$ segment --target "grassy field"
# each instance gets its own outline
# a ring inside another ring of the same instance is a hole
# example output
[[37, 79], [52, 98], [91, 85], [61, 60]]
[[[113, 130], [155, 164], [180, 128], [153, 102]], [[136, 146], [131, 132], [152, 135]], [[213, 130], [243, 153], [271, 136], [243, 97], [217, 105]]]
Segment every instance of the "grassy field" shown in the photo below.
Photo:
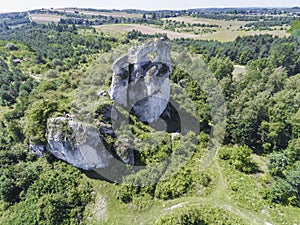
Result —
[[[97, 180], [92, 181], [96, 193], [94, 193], [96, 201], [87, 208], [89, 208], [88, 217], [98, 219], [87, 221], [91, 224], [124, 225], [122, 224], [141, 225], [152, 224], [157, 219], [162, 216], [167, 215], [178, 210], [183, 207], [203, 207], [207, 206], [222, 209], [231, 213], [237, 216], [245, 223], [251, 225], [274, 224], [299, 224], [300, 218], [300, 210], [287, 206], [278, 205], [275, 207], [271, 205], [259, 195], [260, 184], [258, 180], [253, 177], [257, 175], [247, 175], [232, 169], [219, 160], [217, 160], [212, 164], [210, 169], [214, 171], [217, 182], [212, 193], [205, 197], [201, 196], [188, 196], [166, 201], [156, 199], [152, 200], [148, 208], [141, 210], [137, 210], [133, 204], [125, 204], [116, 199], [116, 194], [119, 190], [117, 185]], [[260, 173], [261, 179], [266, 175]], [[239, 189], [238, 192], [233, 187]], [[103, 204], [99, 208], [99, 203]]]
[[[75, 11], [82, 15], [91, 15], [89, 16], [96, 15], [108, 16], [117, 17], [123, 17], [127, 18], [132, 17], [142, 17], [142, 15], [140, 14], [131, 14], [124, 12], [115, 11], [111, 12], [92, 11], [81, 9], [65, 9], [61, 8], [63, 9], [53, 9], [49, 11], [55, 11], [67, 13], [76, 15]], [[49, 23], [53, 22], [58, 23], [62, 17], [63, 18], [65, 17], [63, 16], [52, 14], [43, 14], [37, 13], [35, 14], [31, 14], [29, 15], [32, 21], [39, 23]]]
[[59, 22], [61, 18], [64, 18], [61, 16], [49, 14], [31, 14], [29, 15], [30, 17], [33, 22], [42, 23], [50, 23], [52, 22], [57, 23]]
[[131, 24], [114, 24], [112, 25], [108, 25], [96, 26], [96, 28], [104, 32], [107, 32], [114, 35], [117, 34], [124, 34], [134, 29], [140, 31], [144, 34], [150, 34], [163, 33], [167, 34], [170, 39], [183, 38], [189, 38], [205, 40], [215, 40], [223, 42], [236, 40], [235, 39], [239, 36], [255, 35], [264, 34], [276, 35], [281, 37], [290, 36], [287, 32], [283, 30], [265, 31], [258, 31], [250, 30], [252, 31], [237, 30], [217, 28], [217, 32], [213, 33], [196, 35], [194, 34], [182, 32], [177, 32], [166, 30], [156, 27], [147, 25]]
[[[167, 20], [173, 20], [193, 24], [197, 23], [215, 25], [221, 26], [212, 28], [215, 32], [206, 32], [198, 34], [194, 34], [193, 30], [188, 32], [180, 29], [173, 31], [167, 30], [153, 25], [129, 24], [113, 24], [98, 26], [95, 27], [101, 31], [116, 35], [122, 34], [124, 35], [128, 32], [134, 30], [140, 31], [144, 34], [151, 34], [153, 35], [159, 33], [167, 34], [169, 38], [173, 39], [180, 38], [189, 38], [205, 40], [215, 40], [223, 42], [235, 40], [238, 36], [242, 36], [264, 34], [276, 35], [281, 37], [285, 37], [289, 35], [285, 30], [280, 30], [278, 26], [276, 30], [264, 30], [266, 31], [250, 30], [248, 31], [241, 29], [245, 24], [250, 23], [247, 21], [232, 21], [216, 20], [201, 18], [197, 18], [185, 16], [180, 17], [172, 17]], [[40, 23], [48, 23], [53, 22], [57, 23], [63, 16], [56, 15], [50, 14], [29, 14], [32, 21]], [[90, 11], [81, 9], [77, 10], [80, 14], [91, 15], [98, 15], [118, 17], [133, 17], [133, 14], [122, 12], [110, 12]], [[55, 9], [53, 10], [69, 13], [75, 13], [75, 9]], [[201, 28], [196, 28], [195, 26], [194, 31], [201, 31]], [[134, 14], [134, 17], [141, 17], [142, 15], [138, 14]]]
[[144, 34], [150, 34], [163, 33], [167, 34], [169, 38], [173, 39], [178, 38], [197, 38], [197, 35], [192, 34], [188, 33], [183, 33], [175, 32], [167, 30], [162, 29], [157, 27], [147, 25], [131, 24], [114, 24], [112, 25], [108, 25], [96, 26], [96, 28], [102, 30], [100, 31], [107, 32], [112, 34], [119, 33], [126, 33], [133, 30], [137, 30], [142, 32]]
[[142, 14], [132, 14], [124, 12], [118, 11], [107, 12], [103, 11], [91, 11], [83, 9], [71, 9], [65, 8], [67, 9], [61, 8], [63, 9], [58, 8], [60, 9], [54, 9], [52, 10], [61, 12], [70, 13], [75, 13], [76, 10], [79, 14], [86, 15], [100, 15], [104, 16], [121, 17], [126, 17], [124, 18], [133, 17], [142, 17]]
[[229, 41], [233, 41], [234, 40], [239, 36], [259, 35], [260, 34], [268, 34], [281, 37], [286, 37], [290, 35], [285, 31], [284, 30], [264, 31], [256, 31], [252, 30], [248, 31], [243, 31], [233, 30], [235, 31], [229, 30], [221, 30], [215, 33], [199, 36], [198, 37], [199, 39], [206, 40], [215, 40], [223, 42]]
[[232, 41], [236, 39], [236, 37], [241, 36], [254, 35], [265, 34], [276, 35], [281, 37], [285, 37], [289, 35], [285, 30], [281, 30], [280, 31], [278, 26], [277, 29], [279, 30], [266, 31], [257, 31], [253, 30], [247, 31], [241, 29], [243, 26], [252, 21], [233, 21], [217, 20], [201, 18], [197, 18], [185, 16], [181, 17], [172, 17], [167, 19], [169, 20], [173, 20], [181, 22], [190, 23], [190, 24], [201, 23], [213, 25], [217, 25], [221, 26], [218, 28], [214, 28], [217, 32], [205, 34], [196, 35], [194, 38], [205, 40], [216, 40], [224, 42], [227, 41]]
[[[240, 28], [240, 26], [244, 26], [246, 24], [250, 22], [246, 21], [233, 21], [217, 20], [202, 18], [198, 18], [186, 16], [181, 16], [183, 17], [174, 17], [168, 18], [168, 20], [172, 20], [180, 22], [191, 23], [189, 24], [201, 23], [213, 25], [217, 25], [221, 26], [221, 28], [225, 29], [236, 30]], [[166, 20], [165, 18], [164, 20]]]

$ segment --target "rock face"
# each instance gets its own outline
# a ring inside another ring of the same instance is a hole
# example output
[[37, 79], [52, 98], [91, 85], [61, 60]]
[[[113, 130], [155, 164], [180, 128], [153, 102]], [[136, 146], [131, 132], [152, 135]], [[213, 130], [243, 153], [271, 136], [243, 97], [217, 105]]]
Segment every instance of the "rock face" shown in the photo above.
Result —
[[45, 146], [43, 145], [30, 144], [29, 147], [29, 151], [30, 151], [34, 154], [39, 157], [40, 156], [42, 156], [44, 151], [45, 151]]
[[99, 131], [94, 127], [76, 122], [68, 118], [62, 117], [48, 119], [48, 124], [47, 137], [48, 143], [47, 150], [51, 152], [54, 156], [67, 162], [73, 165], [73, 166], [87, 170], [98, 168], [103, 168], [109, 166], [110, 159], [114, 158], [106, 149], [100, 137]]
[[118, 136], [118, 140], [115, 144], [115, 149], [116, 153], [124, 163], [130, 164], [133, 165], [134, 163], [134, 153], [130, 147], [131, 147], [131, 144], [129, 138], [123, 135], [122, 134], [119, 138]]
[[[169, 45], [163, 41], [159, 41], [157, 42], [151, 42], [146, 44], [139, 48], [132, 48], [128, 54], [118, 59], [112, 66], [113, 76], [111, 87], [109, 93], [110, 97], [115, 101], [115, 103], [122, 106], [129, 111], [132, 111], [141, 122], [151, 123], [157, 120], [166, 108], [170, 97], [170, 86], [169, 77], [172, 71], [170, 51]], [[156, 58], [151, 61], [149, 55], [152, 53], [156, 53]]]

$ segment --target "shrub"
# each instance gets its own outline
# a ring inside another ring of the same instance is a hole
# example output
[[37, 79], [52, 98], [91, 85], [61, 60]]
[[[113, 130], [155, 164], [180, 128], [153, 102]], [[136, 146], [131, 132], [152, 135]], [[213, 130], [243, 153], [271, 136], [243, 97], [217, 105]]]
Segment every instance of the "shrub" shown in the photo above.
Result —
[[58, 75], [58, 71], [51, 69], [49, 70], [45, 73], [45, 76], [48, 78], [57, 78], [59, 74]]
[[196, 207], [181, 207], [170, 214], [161, 217], [154, 223], [157, 225], [178, 225], [197, 224], [201, 225], [216, 224], [228, 225], [235, 224], [241, 224], [239, 225], [245, 224], [241, 218], [225, 210], [204, 205], [200, 205]]
[[225, 160], [230, 164], [234, 166], [239, 171], [248, 173], [252, 172], [256, 169], [256, 165], [252, 162], [250, 157], [252, 152], [252, 150], [246, 146], [225, 146], [220, 149], [219, 154], [219, 158], [223, 160]]

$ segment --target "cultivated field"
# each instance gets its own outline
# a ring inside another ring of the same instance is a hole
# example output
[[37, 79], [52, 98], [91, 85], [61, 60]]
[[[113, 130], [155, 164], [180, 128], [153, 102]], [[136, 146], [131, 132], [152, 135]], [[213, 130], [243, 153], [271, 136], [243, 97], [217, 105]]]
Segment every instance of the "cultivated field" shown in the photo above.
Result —
[[[217, 32], [210, 33], [194, 34], [193, 32], [189, 32], [179, 30], [175, 31], [166, 30], [162, 28], [157, 27], [153, 25], [127, 24], [113, 24], [98, 26], [95, 27], [103, 32], [107, 32], [111, 34], [125, 34], [130, 31], [135, 30], [141, 31], [144, 34], [149, 34], [153, 35], [159, 33], [163, 34], [167, 34], [169, 38], [173, 39], [180, 38], [189, 38], [205, 40], [215, 40], [223, 42], [235, 40], [238, 36], [242, 36], [264, 34], [276, 35], [282, 37], [290, 35], [284, 30], [279, 30], [280, 27], [277, 27], [277, 30], [262, 30], [264, 31], [252, 30], [247, 31], [240, 29], [246, 24], [250, 21], [232, 21], [216, 20], [201, 18], [197, 18], [184, 16], [182, 17], [172, 17], [167, 19], [193, 24], [199, 23], [203, 24], [218, 25], [221, 27], [212, 28]], [[65, 18], [63, 16], [48, 14], [29, 14], [32, 21], [39, 23], [59, 22], [61, 18]], [[100, 12], [84, 10], [77, 10], [80, 14], [91, 15], [98, 15], [119, 17], [123, 17], [142, 16], [139, 14], [131, 14], [124, 12]], [[61, 11], [69, 13], [75, 13], [75, 9], [53, 9], [56, 11]]]
[[197, 35], [187, 33], [183, 33], [175, 32], [151, 26], [146, 25], [132, 24], [115, 24], [111, 25], [107, 25], [97, 26], [95, 27], [101, 30], [101, 31], [111, 33], [126, 33], [130, 31], [135, 30], [142, 32], [144, 34], [148, 34], [153, 35], [159, 33], [163, 34], [167, 34], [169, 38], [173, 39], [180, 38], [197, 38]]
[[61, 16], [49, 14], [31, 14], [29, 15], [32, 21], [39, 23], [50, 23], [52, 22], [57, 23], [59, 22], [61, 18], [64, 18]]
[[82, 9], [54, 9], [54, 11], [56, 11], [68, 13], [75, 13], [76, 10], [79, 14], [86, 15], [100, 15], [104, 16], [121, 17], [126, 17], [124, 18], [133, 17], [142, 17], [142, 14], [132, 14], [124, 12], [118, 11], [107, 12], [105, 11], [93, 11]]
[[[181, 16], [183, 17], [172, 17], [168, 18], [168, 20], [172, 20], [182, 22], [193, 24], [197, 23], [201, 23], [213, 25], [217, 25], [221, 26], [221, 28], [225, 29], [236, 30], [248, 23], [252, 21], [233, 21], [217, 20], [202, 18], [198, 18], [186, 16]], [[166, 20], [165, 18], [164, 20]]]
[[262, 34], [268, 34], [276, 36], [285, 37], [290, 35], [285, 31], [283, 30], [265, 31], [256, 31], [252, 30], [248, 31], [237, 31], [223, 30], [212, 34], [203, 35], [199, 35], [198, 37], [199, 39], [208, 40], [217, 40], [223, 42], [236, 40], [235, 39], [239, 36], [257, 35]]
[[185, 16], [183, 17], [172, 17], [167, 19], [169, 20], [173, 20], [192, 24], [199, 23], [209, 24], [214, 25], [212, 24], [218, 25], [221, 27], [219, 28], [214, 28], [218, 32], [203, 34], [195, 35], [194, 39], [195, 38], [205, 40], [216, 40], [224, 42], [225, 41], [233, 41], [239, 36], [255, 35], [264, 34], [276, 35], [281, 37], [285, 37], [290, 35], [284, 30], [279, 30], [279, 26], [278, 28], [277, 26], [278, 30], [273, 30], [269, 31], [265, 30], [261, 31], [255, 30], [257, 31], [253, 30], [246, 31], [241, 29], [244, 25], [251, 22], [252, 21], [233, 21], [217, 20], [202, 18], [197, 18]]
[[183, 38], [189, 38], [205, 40], [217, 40], [223, 42], [236, 40], [235, 39], [239, 36], [255, 35], [264, 34], [276, 35], [282, 37], [290, 35], [286, 31], [282, 30], [266, 31], [256, 31], [252, 30], [248, 31], [240, 30], [230, 30], [219, 28], [216, 33], [201, 34], [197, 35], [189, 33], [181, 32], [177, 32], [166, 30], [156, 27], [147, 25], [131, 24], [111, 24], [109, 25], [95, 26], [95, 28], [99, 29], [104, 32], [107, 32], [111, 34], [124, 34], [128, 32], [133, 30], [137, 30], [145, 34], [151, 34], [153, 35], [157, 33], [167, 34], [170, 39]]

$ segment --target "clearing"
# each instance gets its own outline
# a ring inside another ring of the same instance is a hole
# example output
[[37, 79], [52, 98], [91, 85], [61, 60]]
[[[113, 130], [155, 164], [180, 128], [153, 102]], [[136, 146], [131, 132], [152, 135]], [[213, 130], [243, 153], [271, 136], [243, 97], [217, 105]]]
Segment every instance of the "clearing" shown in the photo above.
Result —
[[[131, 14], [126, 12], [118, 11], [96, 11], [85, 9], [68, 8], [64, 9], [65, 8], [60, 8], [58, 9], [53, 9], [53, 11], [63, 12], [73, 14], [71, 13], [77, 14], [88, 15], [97, 15], [117, 17], [119, 18], [121, 17], [130, 18], [134, 17], [141, 18], [142, 16], [142, 14]], [[76, 10], [76, 13], [75, 12]]]
[[135, 30], [142, 32], [144, 34], [148, 34], [152, 35], [160, 33], [163, 34], [167, 34], [168, 37], [172, 39], [181, 38], [197, 38], [197, 35], [192, 34], [188, 33], [183, 33], [175, 32], [151, 26], [135, 24], [109, 24], [111, 25], [106, 25], [96, 26], [94, 27], [100, 29], [101, 31], [115, 34], [116, 32], [119, 33], [126, 33], [130, 31]]
[[238, 80], [242, 78], [246, 73], [246, 67], [241, 65], [234, 65], [234, 69], [232, 73], [232, 75], [234, 80]]
[[274, 35], [282, 37], [290, 36], [287, 32], [283, 30], [265, 31], [254, 31], [234, 30], [219, 28], [217, 32], [213, 33], [195, 35], [195, 34], [183, 32], [176, 32], [152, 26], [147, 25], [133, 24], [109, 24], [107, 25], [95, 26], [95, 28], [113, 35], [120, 34], [124, 34], [128, 32], [133, 30], [137, 30], [145, 34], [149, 34], [153, 35], [159, 33], [163, 34], [167, 34], [170, 39], [183, 38], [188, 38], [206, 40], [215, 40], [223, 42], [229, 41], [233, 41], [239, 36], [266, 34]]
[[254, 21], [238, 21], [236, 20], [232, 21], [218, 20], [214, 19], [198, 18], [186, 16], [181, 16], [183, 17], [172, 17], [167, 19], [182, 22], [193, 24], [198, 24], [196, 23], [214, 25], [218, 25], [221, 27], [217, 28], [213, 28], [217, 31], [213, 33], [201, 34], [196, 36], [197, 39], [208, 40], [215, 40], [223, 42], [236, 40], [235, 39], [239, 36], [256, 35], [262, 34], [266, 34], [275, 35], [281, 37], [285, 37], [290, 35], [285, 31], [287, 30], [280, 30], [281, 27], [277, 27], [276, 26], [277, 30], [261, 30], [263, 31], [255, 30], [250, 30], [248, 31], [240, 29], [243, 27], [248, 23], [252, 22]]
[[[271, 224], [285, 224], [278, 222], [287, 221], [287, 224], [297, 224], [295, 223], [299, 210], [286, 206], [277, 206], [277, 208], [270, 207], [267, 201], [261, 210], [257, 209], [250, 210], [248, 205], [252, 202], [261, 201], [258, 195], [253, 195], [254, 192], [250, 193], [245, 192], [243, 200], [238, 200], [237, 197], [239, 194], [232, 191], [231, 186], [232, 181], [238, 182], [237, 185], [242, 186], [244, 182], [246, 182], [245, 186], [249, 185], [252, 187], [257, 188], [258, 182], [250, 177], [253, 175], [242, 175], [236, 171], [232, 171], [230, 167], [227, 167], [217, 159], [211, 165], [216, 173], [216, 185], [212, 193], [207, 196], [185, 196], [178, 198], [165, 201], [156, 199], [150, 201], [145, 209], [137, 210], [133, 204], [123, 204], [116, 198], [116, 194], [118, 191], [117, 185], [111, 184], [103, 181], [95, 180], [90, 180], [93, 184], [97, 195], [102, 196], [101, 207], [96, 209], [93, 204], [91, 209], [95, 209], [90, 213], [95, 213], [94, 210], [101, 211], [106, 208], [106, 214], [100, 214], [97, 223], [105, 221], [105, 224], [111, 224], [115, 225], [126, 224], [137, 224], [142, 225], [151, 224], [158, 218], [178, 210], [182, 207], [188, 207], [199, 208], [206, 205], [211, 207], [223, 209], [239, 217], [245, 222], [252, 225]], [[103, 204], [103, 199], [110, 200]], [[233, 180], [229, 177], [231, 176], [235, 177]], [[99, 204], [99, 200], [96, 200], [96, 204]], [[247, 189], [241, 189], [241, 191], [246, 191]]]
[[29, 15], [31, 19], [31, 21], [33, 21], [39, 23], [52, 23], [50, 22], [58, 23], [63, 16], [48, 14], [29, 14]]
[[[198, 18], [188, 16], [184, 16], [180, 17], [171, 17], [167, 19], [175, 21], [188, 23], [192, 24], [196, 24], [198, 23], [202, 24], [217, 25], [221, 26], [221, 28], [225, 29], [236, 30], [248, 23], [252, 22], [254, 21], [231, 21], [219, 20], [202, 18]], [[164, 20], [166, 20], [165, 18]]]

